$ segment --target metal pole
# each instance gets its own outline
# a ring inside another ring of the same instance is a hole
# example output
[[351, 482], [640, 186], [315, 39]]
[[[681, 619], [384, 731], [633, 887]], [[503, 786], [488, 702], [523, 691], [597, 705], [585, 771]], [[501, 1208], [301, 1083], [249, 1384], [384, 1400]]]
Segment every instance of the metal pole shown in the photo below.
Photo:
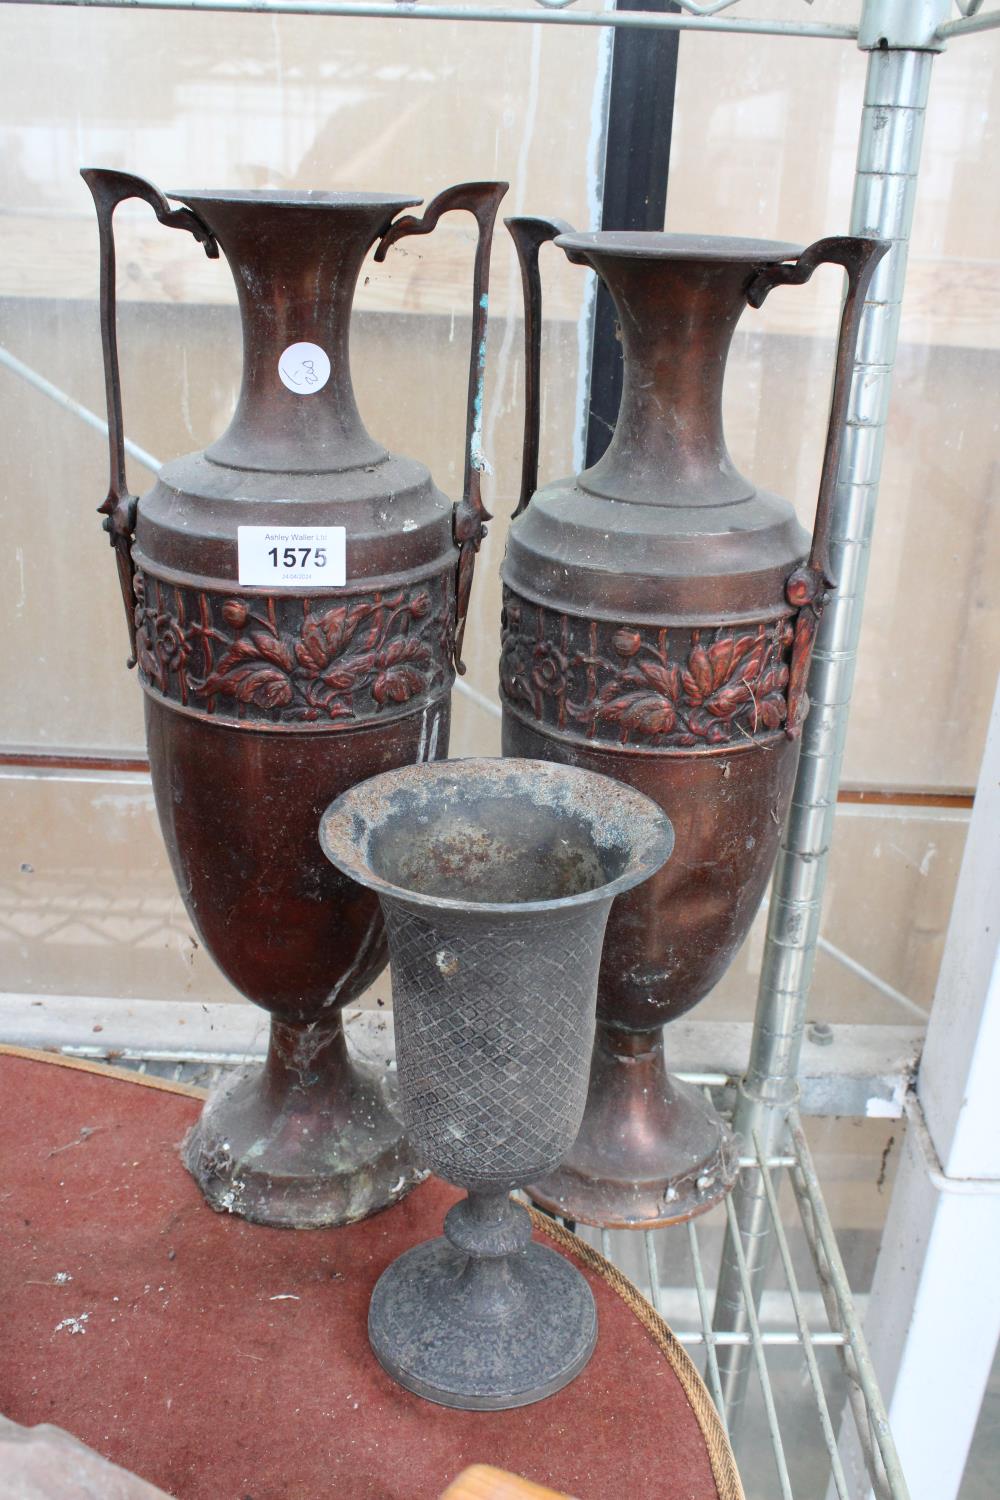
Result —
[[[837, 588], [819, 626], [808, 689], [811, 702], [790, 812], [775, 872], [749, 1065], [739, 1092], [734, 1127], [747, 1141], [758, 1136], [769, 1153], [789, 1106], [794, 1102], [807, 1001], [813, 969], [855, 666], [884, 443], [884, 430], [896, 348], [927, 96], [934, 53], [942, 45], [932, 34], [948, 8], [945, 0], [930, 10], [925, 50], [887, 44], [883, 0], [868, 0], [862, 25], [872, 35], [851, 212], [851, 232], [891, 240], [892, 248], [876, 270], [865, 304], [855, 364], [840, 481], [834, 504], [831, 553]], [[759, 1298], [769, 1258], [770, 1238], [766, 1197], [758, 1174], [746, 1174], [734, 1193], [735, 1222], [743, 1239], [743, 1257], [729, 1230], [723, 1248], [714, 1318], [716, 1328], [741, 1329], [746, 1323], [740, 1260], [744, 1257], [755, 1300]], [[720, 1377], [731, 1431], [737, 1426], [750, 1371], [745, 1355], [737, 1345], [719, 1348]]]

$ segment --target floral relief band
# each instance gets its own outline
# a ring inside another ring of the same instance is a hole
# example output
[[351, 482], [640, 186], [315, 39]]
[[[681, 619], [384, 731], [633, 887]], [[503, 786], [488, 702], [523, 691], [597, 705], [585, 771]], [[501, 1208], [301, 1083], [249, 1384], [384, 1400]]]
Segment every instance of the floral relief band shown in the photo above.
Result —
[[408, 712], [451, 688], [454, 607], [452, 571], [432, 576], [411, 587], [319, 598], [226, 595], [168, 584], [139, 570], [135, 575], [137, 659], [141, 678], [147, 690], [218, 720], [302, 723], [327, 728], [390, 715], [404, 706]]
[[545, 725], [588, 740], [661, 749], [737, 744], [788, 728], [788, 688], [795, 631], [790, 615], [767, 622], [703, 628], [619, 625], [571, 616], [525, 601], [508, 589], [504, 599], [500, 689], [509, 707]]

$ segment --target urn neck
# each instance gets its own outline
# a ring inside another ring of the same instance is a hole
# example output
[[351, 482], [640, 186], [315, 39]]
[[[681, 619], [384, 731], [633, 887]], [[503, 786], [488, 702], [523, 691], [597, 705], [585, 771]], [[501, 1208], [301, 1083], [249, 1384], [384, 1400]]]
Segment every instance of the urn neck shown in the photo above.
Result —
[[608, 287], [618, 312], [624, 356], [623, 394], [615, 432], [605, 455], [580, 478], [581, 487], [598, 495], [640, 503], [692, 507], [734, 503], [753, 496], [754, 485], [738, 472], [727, 449], [722, 423], [722, 395], [727, 357], [735, 327], [746, 305], [746, 289], [760, 266], [744, 260], [616, 253], [598, 243], [604, 236], [594, 235], [592, 246], [573, 255], [593, 266]]
[[243, 376], [237, 408], [226, 432], [205, 451], [211, 461], [231, 467], [276, 472], [336, 472], [381, 462], [387, 453], [366, 431], [355, 401], [349, 362], [350, 319], [355, 286], [367, 252], [399, 210], [420, 200], [371, 194], [245, 193], [172, 193], [193, 209], [216, 235], [236, 282], [243, 336]]

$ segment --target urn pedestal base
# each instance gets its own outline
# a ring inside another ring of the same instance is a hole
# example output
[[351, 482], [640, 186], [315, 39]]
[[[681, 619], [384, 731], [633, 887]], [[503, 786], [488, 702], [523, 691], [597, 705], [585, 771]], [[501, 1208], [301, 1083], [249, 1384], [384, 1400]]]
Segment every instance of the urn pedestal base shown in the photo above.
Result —
[[376, 1283], [369, 1311], [369, 1338], [374, 1353], [387, 1372], [405, 1388], [436, 1404], [468, 1410], [505, 1410], [534, 1403], [562, 1389], [584, 1369], [596, 1345], [597, 1319], [592, 1292], [580, 1272], [558, 1252], [531, 1241], [530, 1220], [525, 1210], [504, 1195], [472, 1195], [452, 1208], [445, 1221], [446, 1237], [421, 1243], [394, 1261]]
[[201, 1117], [184, 1142], [183, 1159], [212, 1208], [273, 1227], [312, 1228], [351, 1224], [398, 1200], [427, 1175], [415, 1163], [392, 1105], [390, 1078], [348, 1057], [342, 1026], [294, 1025], [274, 1020], [266, 1063], [236, 1070], [207, 1102]]
[[649, 1228], [682, 1222], [710, 1209], [732, 1188], [738, 1169], [736, 1138], [697, 1089], [672, 1077], [665, 1068], [661, 1028], [655, 1032], [631, 1033], [598, 1024], [586, 1111], [575, 1145], [558, 1170], [531, 1184], [527, 1190], [535, 1204], [568, 1220], [611, 1228]]

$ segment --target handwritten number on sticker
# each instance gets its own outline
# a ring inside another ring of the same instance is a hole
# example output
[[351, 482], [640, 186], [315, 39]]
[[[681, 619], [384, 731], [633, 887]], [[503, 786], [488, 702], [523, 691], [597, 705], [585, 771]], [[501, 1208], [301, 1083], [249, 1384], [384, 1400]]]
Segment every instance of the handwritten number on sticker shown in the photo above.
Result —
[[323, 389], [330, 378], [331, 368], [329, 357], [322, 347], [307, 341], [301, 341], [285, 347], [278, 361], [278, 376], [286, 388], [297, 395], [311, 395]]

